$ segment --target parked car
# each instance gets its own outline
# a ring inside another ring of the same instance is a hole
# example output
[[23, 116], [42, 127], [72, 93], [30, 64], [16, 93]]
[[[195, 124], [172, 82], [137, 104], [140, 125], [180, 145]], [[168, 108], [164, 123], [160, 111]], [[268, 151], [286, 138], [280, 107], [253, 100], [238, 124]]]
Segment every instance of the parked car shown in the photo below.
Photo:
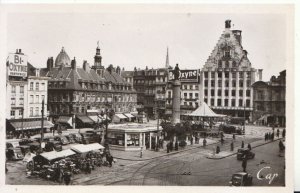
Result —
[[233, 174], [231, 179], [229, 183], [231, 187], [232, 186], [251, 186], [252, 184], [252, 182], [253, 178], [251, 174], [244, 172], [240, 172]]
[[51, 141], [46, 142], [45, 146], [44, 151], [49, 152], [54, 150], [57, 151], [62, 151], [62, 146], [60, 142], [55, 140], [51, 140]]
[[78, 133], [73, 133], [68, 135], [74, 136], [72, 137], [74, 138], [76, 143], [82, 143], [82, 135]]
[[9, 148], [7, 149], [6, 150], [6, 158], [9, 160], [22, 160], [24, 157], [20, 148]]
[[95, 143], [99, 142], [100, 138], [100, 136], [96, 134], [91, 132], [86, 132], [88, 133], [82, 133], [82, 139], [83, 137], [82, 142], [84, 144]]
[[19, 145], [19, 141], [10, 141], [6, 142], [6, 146], [7, 150], [9, 148], [15, 148], [19, 147], [20, 143]]
[[39, 150], [41, 146], [39, 142], [35, 141], [33, 142], [28, 144], [28, 145], [30, 148], [30, 150], [31, 152], [35, 152]]
[[74, 135], [70, 134], [65, 137], [68, 139], [68, 140], [70, 144], [76, 143], [76, 141]]
[[240, 135], [244, 135], [245, 133], [243, 128], [239, 126], [230, 125], [226, 124], [221, 124], [219, 127], [220, 130], [227, 134], [232, 134], [234, 133]]
[[69, 143], [68, 139], [64, 136], [55, 136], [54, 139], [58, 141], [63, 145], [65, 145], [69, 144]]
[[255, 157], [255, 153], [251, 152], [251, 150], [247, 148], [241, 148], [237, 150], [237, 160], [241, 160], [246, 156], [247, 159], [253, 159]]

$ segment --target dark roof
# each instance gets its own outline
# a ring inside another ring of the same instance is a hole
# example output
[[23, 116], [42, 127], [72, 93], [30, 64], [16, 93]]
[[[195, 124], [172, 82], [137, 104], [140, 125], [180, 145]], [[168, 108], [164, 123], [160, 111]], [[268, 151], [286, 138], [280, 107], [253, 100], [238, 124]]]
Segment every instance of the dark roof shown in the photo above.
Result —
[[121, 74], [122, 77], [133, 77], [134, 71], [122, 71]]

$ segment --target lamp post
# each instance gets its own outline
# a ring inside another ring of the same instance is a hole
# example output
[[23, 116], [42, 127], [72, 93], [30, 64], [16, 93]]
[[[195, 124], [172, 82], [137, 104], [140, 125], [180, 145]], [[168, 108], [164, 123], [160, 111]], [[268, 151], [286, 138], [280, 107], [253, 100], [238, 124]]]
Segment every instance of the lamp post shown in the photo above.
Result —
[[41, 125], [41, 146], [43, 149], [42, 145], [44, 137], [44, 98], [42, 101], [42, 108], [41, 112], [42, 116]]
[[24, 138], [24, 129], [23, 125], [24, 119], [24, 107], [21, 108], [22, 116], [22, 126], [21, 124], [22, 130], [22, 138]]
[[246, 107], [244, 103], [244, 120], [243, 129], [245, 133], [245, 109]]

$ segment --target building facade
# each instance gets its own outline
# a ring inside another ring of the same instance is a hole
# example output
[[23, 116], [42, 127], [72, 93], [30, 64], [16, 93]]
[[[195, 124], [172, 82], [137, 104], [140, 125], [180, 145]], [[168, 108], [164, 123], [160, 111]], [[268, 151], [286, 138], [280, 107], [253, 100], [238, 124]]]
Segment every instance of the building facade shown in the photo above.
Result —
[[286, 123], [285, 109], [286, 89], [286, 70], [283, 70], [278, 77], [272, 76], [269, 82], [259, 81], [256, 82], [252, 85], [253, 89], [253, 120], [255, 124], [262, 125], [276, 125], [284, 127]]
[[77, 117], [81, 122], [90, 121], [86, 115], [88, 110], [97, 110], [105, 112], [108, 109], [116, 113], [132, 112], [136, 111], [136, 103], [137, 99], [136, 92], [133, 88], [131, 83], [126, 82], [123, 78], [122, 79], [120, 66], [116, 68], [110, 65], [105, 69], [102, 63], [102, 57], [100, 53], [99, 45], [96, 49], [96, 54], [94, 58], [94, 65], [90, 66], [85, 60], [83, 63], [82, 68], [78, 68], [76, 62], [75, 58], [71, 61], [65, 50], [63, 48], [56, 58], [55, 65], [52, 57], [48, 58], [47, 67], [40, 72], [44, 75], [50, 77], [48, 88], [48, 109], [51, 117], [55, 120], [62, 116], [71, 117]]
[[242, 30], [231, 30], [231, 20], [225, 20], [225, 29], [202, 69], [200, 79], [200, 99], [205, 102], [217, 113], [225, 114], [234, 117], [244, 117], [244, 113], [247, 120], [252, 121], [253, 99], [253, 90], [251, 86], [256, 80], [256, 76], [258, 75], [260, 81], [262, 78], [262, 69], [257, 70], [253, 68], [247, 56], [247, 51], [242, 47]]

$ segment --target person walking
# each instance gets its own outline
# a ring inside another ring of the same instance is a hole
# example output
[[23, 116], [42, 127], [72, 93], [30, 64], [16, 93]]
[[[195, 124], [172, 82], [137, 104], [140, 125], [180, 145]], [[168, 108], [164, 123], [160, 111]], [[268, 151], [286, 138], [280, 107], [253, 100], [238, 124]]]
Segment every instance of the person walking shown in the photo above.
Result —
[[284, 128], [282, 132], [282, 137], [285, 138], [286, 133], [286, 129]]
[[140, 158], [142, 158], [143, 154], [143, 147], [141, 147], [140, 152]]
[[203, 140], [203, 147], [206, 147], [207, 142], [205, 137]]
[[242, 141], [241, 146], [241, 148], [244, 148], [244, 141]]
[[250, 143], [248, 143], [248, 149], [251, 150], [252, 148]]
[[247, 164], [247, 159], [245, 155], [242, 162], [243, 173], [244, 172], [246, 172]]
[[233, 140], [235, 140], [235, 134], [233, 134]]
[[277, 130], [276, 137], [279, 138], [279, 133], [280, 135], [279, 127]]
[[234, 145], [233, 140], [230, 145], [231, 145], [231, 151], [234, 151]]
[[271, 135], [271, 138], [273, 142], [274, 140], [274, 131]]
[[279, 143], [279, 152], [283, 151], [285, 147], [284, 146], [283, 142], [280, 140]]
[[265, 141], [267, 141], [267, 133], [265, 133]]
[[218, 145], [216, 148], [216, 154], [219, 154], [220, 151], [220, 147]]

